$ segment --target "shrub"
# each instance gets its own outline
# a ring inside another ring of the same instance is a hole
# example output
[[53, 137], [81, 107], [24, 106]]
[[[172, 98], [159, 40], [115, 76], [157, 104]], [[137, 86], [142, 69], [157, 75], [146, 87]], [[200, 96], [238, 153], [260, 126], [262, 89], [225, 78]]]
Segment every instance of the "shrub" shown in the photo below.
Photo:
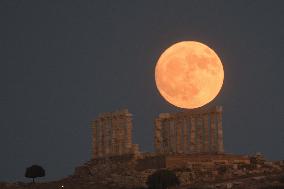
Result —
[[180, 183], [179, 179], [177, 177], [173, 171], [167, 170], [157, 170], [157, 171], [153, 173], [153, 174], [149, 176], [146, 183], [149, 189], [165, 189], [172, 186], [178, 186]]

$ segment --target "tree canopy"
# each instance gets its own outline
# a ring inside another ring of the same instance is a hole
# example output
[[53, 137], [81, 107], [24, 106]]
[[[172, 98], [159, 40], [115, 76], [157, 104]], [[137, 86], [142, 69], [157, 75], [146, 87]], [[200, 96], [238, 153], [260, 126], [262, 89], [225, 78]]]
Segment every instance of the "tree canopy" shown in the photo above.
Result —
[[25, 177], [30, 178], [32, 178], [33, 179], [33, 183], [35, 178], [40, 177], [44, 177], [45, 175], [45, 171], [41, 166], [37, 165], [33, 165], [30, 167], [26, 168]]

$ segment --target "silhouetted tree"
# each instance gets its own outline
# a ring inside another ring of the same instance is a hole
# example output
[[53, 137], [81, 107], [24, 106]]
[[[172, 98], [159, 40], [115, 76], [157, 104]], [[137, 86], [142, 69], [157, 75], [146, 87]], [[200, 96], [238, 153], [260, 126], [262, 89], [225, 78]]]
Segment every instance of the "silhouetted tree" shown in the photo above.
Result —
[[167, 170], [157, 170], [157, 171], [153, 173], [153, 174], [149, 176], [146, 183], [149, 189], [165, 189], [171, 186], [178, 186], [180, 183], [179, 179], [177, 177], [173, 171]]
[[35, 178], [40, 177], [44, 177], [45, 175], [45, 171], [41, 166], [37, 165], [33, 165], [30, 167], [26, 168], [25, 177], [30, 178], [32, 178], [33, 180], [33, 184], [34, 182], [34, 180]]

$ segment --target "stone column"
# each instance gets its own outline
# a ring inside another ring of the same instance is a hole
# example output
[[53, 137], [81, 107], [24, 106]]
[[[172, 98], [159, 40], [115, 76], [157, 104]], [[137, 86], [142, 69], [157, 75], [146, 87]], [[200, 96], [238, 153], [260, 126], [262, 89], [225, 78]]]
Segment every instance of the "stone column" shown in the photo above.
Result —
[[155, 120], [154, 135], [155, 139], [154, 137], [155, 142], [154, 140], [155, 151], [158, 153], [161, 153], [162, 151], [162, 141], [161, 130], [162, 128], [161, 121], [159, 118]]
[[206, 113], [207, 114], [203, 114], [203, 118], [204, 134], [204, 148], [203, 148], [205, 153], [208, 153], [209, 151], [209, 130], [208, 119], [209, 121], [208, 116], [210, 116]]
[[97, 156], [97, 132], [96, 121], [94, 121], [92, 122], [93, 134], [93, 158], [96, 158]]
[[216, 114], [215, 112], [211, 112], [210, 115], [210, 143], [211, 141], [210, 150], [212, 152], [216, 152], [217, 149], [216, 148], [217, 140], [216, 142], [217, 136], [216, 127], [215, 118]]
[[110, 142], [110, 138], [111, 138], [110, 134], [111, 128], [110, 129], [111, 123], [111, 117], [107, 117], [107, 119], [105, 121], [104, 128], [105, 126], [104, 132], [105, 130], [105, 143], [104, 141], [105, 145], [105, 155], [107, 155], [107, 157], [110, 153], [110, 147], [111, 149]]
[[101, 156], [104, 156], [104, 149], [105, 151], [104, 146], [104, 121], [102, 117], [100, 120], [100, 148]]
[[171, 119], [170, 122], [170, 151], [171, 153], [175, 153], [176, 151], [176, 129], [175, 124], [173, 119]]
[[131, 152], [132, 146], [132, 125], [131, 114], [127, 114], [126, 121], [126, 143], [125, 147], [126, 149], [126, 153], [133, 153]]
[[109, 148], [109, 155], [111, 156], [113, 152], [113, 148], [112, 139], [113, 134], [112, 119], [114, 118], [111, 117], [109, 121], [109, 137], [108, 141], [109, 145], [108, 144]]
[[98, 120], [97, 129], [97, 137], [98, 143], [97, 141], [98, 149], [97, 147], [98, 151], [98, 156], [101, 157], [103, 156], [102, 147], [102, 123], [101, 119]]
[[187, 154], [188, 152], [188, 145], [189, 147], [188, 142], [188, 122], [187, 118], [184, 118], [183, 121], [183, 153]]
[[108, 143], [107, 128], [107, 121], [108, 121], [106, 117], [103, 122], [103, 148], [104, 156], [108, 155], [107, 154], [108, 149], [107, 146], [108, 148]]
[[118, 117], [114, 116], [112, 118], [112, 148], [111, 152], [112, 150], [112, 155], [117, 155], [118, 153], [117, 133], [117, 118]]
[[183, 123], [181, 118], [177, 118], [177, 120], [175, 124], [176, 132], [176, 153], [182, 153], [183, 148], [182, 147], [182, 128], [183, 124], [181, 123]]
[[119, 115], [118, 118], [118, 126], [117, 124], [118, 130], [118, 138], [119, 150], [118, 154], [121, 155], [123, 154], [124, 150], [124, 139], [123, 139], [125, 131], [123, 127], [122, 128], [123, 120], [121, 115]]
[[217, 138], [218, 144], [217, 150], [219, 153], [223, 153], [224, 152], [223, 137], [222, 121], [222, 110], [221, 110], [217, 112], [217, 122], [218, 136], [218, 140]]
[[128, 147], [127, 142], [128, 144], [127, 135], [127, 130], [128, 130], [125, 118], [124, 119], [123, 125], [121, 125], [123, 130], [122, 131], [122, 138], [123, 154], [125, 154], [129, 152], [128, 149]]
[[108, 141], [109, 155], [112, 155], [112, 129], [113, 131], [112, 126], [112, 116], [111, 116], [108, 121], [109, 121], [108, 124], [109, 130], [108, 135], [109, 137], [108, 136]]
[[204, 150], [202, 149], [203, 145], [203, 121], [201, 115], [198, 115], [197, 118], [197, 139], [196, 143], [197, 149], [195, 150], [199, 153], [200, 153]]
[[171, 131], [170, 126], [170, 121], [171, 120], [167, 119], [164, 124], [165, 124], [165, 130], [164, 145], [165, 143], [164, 149], [166, 153], [169, 153], [171, 150], [171, 143], [170, 136], [171, 138], [170, 134], [171, 136], [170, 132], [171, 133], [170, 129]]
[[192, 115], [190, 118], [191, 125], [190, 132], [190, 151], [191, 153], [195, 153], [196, 151], [196, 141], [195, 143], [196, 139], [195, 137], [196, 135], [196, 124], [195, 119]]
[[103, 118], [101, 121], [101, 133], [102, 139], [101, 137], [102, 147], [102, 156], [105, 156], [106, 154], [106, 149], [107, 151], [106, 146], [107, 146], [106, 143], [107, 142], [106, 139], [107, 139], [106, 132], [106, 120], [107, 122], [106, 118]]

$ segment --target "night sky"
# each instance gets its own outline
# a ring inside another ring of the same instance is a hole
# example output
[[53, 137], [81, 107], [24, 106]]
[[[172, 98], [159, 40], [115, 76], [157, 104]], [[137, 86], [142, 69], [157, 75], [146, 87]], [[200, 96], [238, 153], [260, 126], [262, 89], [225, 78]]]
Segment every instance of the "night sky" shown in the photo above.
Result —
[[33, 164], [42, 165], [46, 170], [46, 180], [58, 179], [72, 174], [75, 167], [81, 165], [91, 158], [91, 142], [92, 138], [90, 123], [99, 113], [127, 107], [133, 115], [134, 128], [133, 133], [134, 142], [139, 144], [141, 151], [153, 151], [153, 120], [159, 113], [182, 111], [166, 102], [157, 91], [154, 79], [154, 67], [161, 53], [173, 43], [186, 40], [199, 41], [208, 45], [218, 54], [223, 63], [225, 74], [224, 84], [217, 98], [205, 106], [222, 105], [224, 109], [223, 120], [225, 151], [240, 154], [251, 154], [262, 151], [268, 159], [284, 159], [283, 145], [284, 141], [284, 73], [284, 1], [224, 1], [200, 1], [196, 0], [174, 1], [140, 1], [136, 0], [122, 1], [91, 1], [76, 1], [0, 0], [0, 7], [0, 132], [0, 181], [29, 180], [24, 178], [25, 168]]

